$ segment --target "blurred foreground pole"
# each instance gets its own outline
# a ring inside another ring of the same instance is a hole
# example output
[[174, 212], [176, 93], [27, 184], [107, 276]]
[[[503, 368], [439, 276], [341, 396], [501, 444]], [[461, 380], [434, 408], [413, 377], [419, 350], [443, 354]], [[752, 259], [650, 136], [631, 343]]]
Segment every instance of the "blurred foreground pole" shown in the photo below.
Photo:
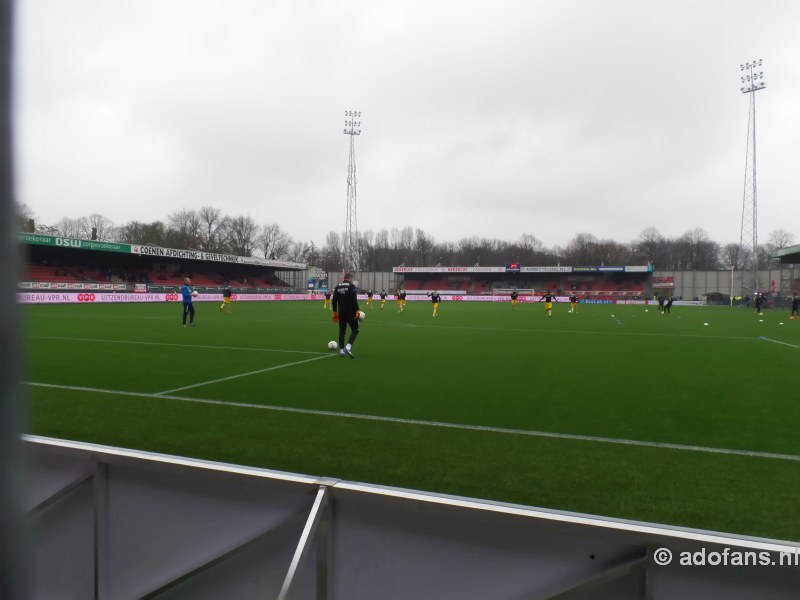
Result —
[[12, 152], [11, 115], [13, 0], [0, 0], [0, 354], [0, 598], [12, 600], [29, 598], [25, 585], [27, 578], [27, 556], [23, 533], [23, 520], [21, 508], [22, 480], [20, 455], [21, 445], [22, 394], [20, 384], [20, 373], [22, 368], [20, 316], [16, 301], [18, 274], [17, 221], [15, 213]]

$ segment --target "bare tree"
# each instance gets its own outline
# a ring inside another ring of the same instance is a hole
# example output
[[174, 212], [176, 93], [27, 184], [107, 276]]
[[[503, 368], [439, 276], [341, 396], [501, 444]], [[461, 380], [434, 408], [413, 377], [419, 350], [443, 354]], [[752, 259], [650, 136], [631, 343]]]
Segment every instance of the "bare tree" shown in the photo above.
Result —
[[544, 246], [543, 242], [531, 234], [524, 234], [519, 238], [518, 244], [524, 255], [531, 256], [544, 250]]
[[85, 217], [74, 219], [66, 217], [57, 222], [55, 226], [58, 235], [63, 237], [74, 238], [80, 238], [84, 235], [85, 227], [84, 221]]
[[390, 239], [389, 231], [385, 229], [381, 229], [375, 235], [373, 243], [374, 247], [374, 267], [376, 271], [389, 271], [394, 266], [399, 265], [402, 261], [403, 251], [394, 247]]
[[201, 245], [201, 221], [199, 216], [194, 210], [183, 210], [173, 213], [168, 216], [168, 233], [167, 231], [168, 244], [173, 247], [183, 249], [189, 249], [196, 248]]
[[599, 241], [595, 236], [589, 233], [578, 233], [568, 244], [564, 251], [564, 258], [568, 264], [577, 265], [591, 265], [596, 263], [596, 252]]
[[272, 223], [262, 226], [256, 240], [258, 249], [265, 259], [281, 259], [286, 256], [293, 241], [289, 235], [283, 231], [279, 225], [275, 223]]
[[414, 236], [414, 231], [409, 225], [401, 229], [393, 228], [390, 233], [390, 243], [393, 248], [401, 250], [407, 254], [411, 252]]
[[745, 266], [746, 254], [740, 244], [736, 243], [728, 243], [721, 247], [720, 252], [720, 263], [724, 268], [729, 269], [742, 270]]
[[459, 266], [471, 266], [480, 263], [480, 255], [481, 241], [476, 235], [468, 238], [463, 238], [456, 243], [456, 261]]
[[634, 256], [639, 260], [655, 265], [660, 263], [661, 256], [660, 256], [665, 240], [661, 233], [654, 227], [648, 227], [641, 232], [638, 239], [632, 244], [634, 251]]
[[764, 245], [763, 250], [759, 247], [759, 262], [764, 265], [776, 268], [780, 268], [780, 259], [772, 258], [773, 252], [792, 246], [794, 238], [792, 234], [782, 229], [778, 229], [770, 232], [767, 243]]
[[110, 241], [115, 240], [117, 231], [112, 220], [106, 217], [97, 213], [93, 213], [87, 217], [83, 217], [79, 219], [81, 230], [81, 236], [84, 239], [94, 239], [102, 241]]
[[364, 231], [359, 231], [357, 239], [357, 255], [359, 260], [359, 264], [357, 270], [364, 271], [376, 271], [376, 249], [374, 243], [374, 233], [371, 229]]
[[151, 223], [144, 223], [136, 221], [131, 221], [119, 228], [119, 234], [118, 241], [130, 244], [144, 244], [158, 246], [167, 246], [167, 229], [165, 224], [160, 221], [155, 221]]
[[232, 218], [228, 218], [224, 221], [225, 225], [225, 237], [227, 244], [227, 248], [230, 253], [239, 256], [248, 257], [252, 256], [256, 243], [258, 227], [254, 220], [249, 216], [240, 215]]
[[630, 263], [631, 255], [631, 251], [629, 247], [614, 240], [600, 240], [595, 247], [595, 264], [608, 265], [624, 265]]
[[556, 253], [545, 247], [542, 241], [531, 234], [523, 234], [518, 241], [508, 246], [509, 260], [527, 265], [546, 265], [555, 264], [559, 261]]
[[434, 238], [426, 234], [423, 230], [418, 228], [415, 233], [414, 246], [414, 250], [416, 262], [417, 265], [428, 266], [435, 263], [431, 263], [433, 256], [433, 250], [435, 243]]
[[[767, 244], [761, 245], [755, 258], [750, 251], [735, 244], [719, 245], [701, 228], [693, 229], [676, 238], [666, 238], [654, 227], [645, 228], [636, 240], [624, 245], [612, 240], [600, 240], [590, 233], [578, 233], [563, 249], [557, 246], [548, 248], [532, 234], [523, 234], [517, 242], [473, 236], [454, 242], [439, 242], [421, 229], [405, 226], [360, 233], [357, 240], [360, 270], [387, 271], [402, 264], [425, 266], [439, 264], [471, 266], [475, 264], [496, 265], [512, 262], [527, 264], [616, 265], [650, 263], [661, 270], [737, 268], [742, 271], [751, 268], [755, 259], [762, 269], [775, 262], [771, 257], [773, 251], [793, 245], [793, 235], [782, 229], [771, 231]], [[78, 238], [90, 238], [94, 229], [97, 239], [226, 252], [250, 257], [255, 252], [269, 259], [287, 259], [317, 265], [331, 272], [343, 268], [343, 234], [330, 231], [322, 248], [310, 243], [295, 242], [276, 222], [259, 228], [249, 216], [227, 217], [217, 208], [205, 206], [198, 211], [182, 210], [169, 215], [167, 224], [160, 221], [149, 223], [131, 221], [117, 229], [107, 217], [97, 214], [76, 219], [64, 218], [51, 228], [37, 224], [36, 232]], [[18, 209], [20, 230], [28, 227], [26, 219], [32, 212], [22, 204]]]
[[198, 234], [201, 249], [211, 252], [217, 252], [221, 250], [221, 237], [224, 220], [224, 217], [220, 209], [208, 206], [202, 206], [196, 215], [199, 221]]
[[759, 245], [758, 247], [757, 256], [759, 270], [778, 266], [781, 261], [772, 258], [772, 248], [768, 245]]
[[673, 268], [692, 270], [711, 270], [719, 268], [719, 245], [711, 240], [707, 232], [701, 228], [696, 228], [686, 232], [676, 240], [677, 252], [677, 266], [673, 265]]
[[299, 242], [291, 242], [285, 254], [285, 259], [294, 262], [312, 264], [311, 261], [317, 251], [313, 244], [314, 243]]
[[376, 267], [378, 252], [374, 242], [375, 233], [370, 229], [365, 231], [359, 231], [358, 240], [358, 253], [361, 260], [360, 270], [365, 271], [378, 271]]
[[770, 232], [768, 240], [768, 245], [772, 250], [783, 249], [792, 245], [794, 241], [794, 235], [782, 229], [778, 229]]
[[389, 232], [385, 229], [381, 229], [375, 234], [374, 241], [375, 246], [380, 249], [387, 249], [390, 247], [389, 242]]
[[503, 264], [503, 263], [516, 260], [515, 256], [512, 257], [513, 251], [509, 243], [501, 240], [485, 238], [473, 238], [466, 240], [462, 240], [464, 243], [463, 248], [474, 254], [474, 263], [468, 254], [462, 257], [466, 264], [481, 264], [487, 265], [494, 264]]
[[15, 203], [15, 212], [17, 220], [17, 227], [18, 231], [23, 232], [34, 233], [36, 226], [36, 218], [33, 212], [27, 204], [23, 203]]
[[343, 247], [342, 236], [338, 233], [334, 231], [330, 231], [327, 235], [321, 256], [321, 267], [327, 271], [338, 271], [342, 269], [343, 265]]
[[437, 264], [441, 266], [448, 265], [454, 265], [456, 260], [455, 258], [457, 251], [456, 244], [453, 242], [444, 242], [440, 243], [437, 243], [434, 249], [434, 254], [437, 258]]
[[307, 251], [305, 258], [305, 262], [310, 266], [314, 266], [318, 265], [321, 255], [319, 248], [318, 248], [313, 241], [308, 244]]

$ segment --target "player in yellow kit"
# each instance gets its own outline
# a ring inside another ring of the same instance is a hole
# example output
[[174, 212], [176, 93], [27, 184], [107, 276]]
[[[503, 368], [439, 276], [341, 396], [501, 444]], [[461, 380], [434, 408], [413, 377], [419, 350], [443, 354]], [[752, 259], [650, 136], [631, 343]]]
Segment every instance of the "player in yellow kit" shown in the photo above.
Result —
[[553, 302], [557, 301], [554, 294], [553, 294], [548, 290], [542, 297], [539, 302], [544, 301], [545, 305], [546, 317], [551, 318], [552, 316]]
[[441, 300], [438, 291], [435, 290], [431, 293], [426, 294], [430, 297], [432, 302], [433, 312], [432, 316], [437, 317], [438, 312], [438, 308]]
[[407, 293], [405, 289], [402, 288], [397, 291], [397, 300], [398, 312], [403, 312], [405, 307], [406, 301], [406, 297]]
[[220, 305], [219, 310], [221, 313], [227, 307], [227, 314], [232, 314], [231, 308], [231, 304], [232, 290], [229, 284], [223, 290], [223, 303]]
[[577, 307], [578, 305], [578, 298], [577, 293], [573, 291], [570, 295], [569, 298], [570, 303], [571, 307], [569, 312], [572, 313], [577, 313], [578, 311]]

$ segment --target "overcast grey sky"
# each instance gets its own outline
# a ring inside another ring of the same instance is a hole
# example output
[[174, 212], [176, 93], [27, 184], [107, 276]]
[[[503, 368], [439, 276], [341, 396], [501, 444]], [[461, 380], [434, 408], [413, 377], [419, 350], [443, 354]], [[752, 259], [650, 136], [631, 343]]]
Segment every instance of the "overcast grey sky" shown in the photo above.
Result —
[[719, 0], [400, 1], [144, 0], [17, 0], [15, 111], [18, 196], [44, 224], [100, 212], [116, 222], [165, 220], [170, 212], [211, 204], [229, 215], [248, 214], [261, 224], [276, 222], [296, 240], [323, 242], [328, 230], [344, 230], [349, 137], [343, 134], [345, 109], [362, 110], [362, 135], [356, 138], [359, 230], [418, 226], [442, 242], [475, 235], [513, 240], [528, 232], [549, 245], [563, 245], [580, 231], [626, 243], [653, 225], [669, 238], [701, 226], [719, 243], [739, 242], [749, 97], [740, 92], [740, 63], [763, 57], [766, 89], [757, 93], [759, 239], [780, 228], [800, 236], [800, 2]]

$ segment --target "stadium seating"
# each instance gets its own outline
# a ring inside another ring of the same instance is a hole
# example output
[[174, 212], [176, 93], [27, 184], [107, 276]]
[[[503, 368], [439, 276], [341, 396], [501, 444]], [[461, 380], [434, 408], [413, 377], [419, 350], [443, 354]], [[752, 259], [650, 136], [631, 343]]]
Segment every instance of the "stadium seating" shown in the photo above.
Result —
[[555, 277], [547, 276], [539, 278], [532, 276], [507, 277], [500, 279], [496, 279], [491, 276], [474, 275], [469, 282], [469, 293], [476, 294], [497, 294], [504, 295], [513, 289], [524, 290], [535, 290], [537, 294], [549, 290], [561, 295], [566, 295], [573, 291], [577, 292], [581, 297], [601, 297], [606, 298], [621, 297], [640, 298], [645, 295], [645, 280], [615, 278], [604, 274], [596, 276], [588, 275]]
[[598, 280], [600, 281], [593, 281], [592, 284], [591, 291], [598, 292], [610, 292], [620, 290], [621, 282]]
[[219, 277], [213, 278], [208, 275], [204, 273], [188, 273], [181, 278], [180, 277], [181, 282], [184, 277], [190, 277], [193, 285], [198, 286], [204, 286], [213, 287], [221, 285], [221, 280]]
[[425, 291], [442, 290], [447, 289], [448, 283], [446, 279], [440, 279], [436, 280], [431, 280], [425, 282], [422, 288], [417, 288]]
[[40, 282], [63, 283], [73, 283], [86, 281], [84, 278], [74, 273], [74, 269], [70, 268], [49, 266], [42, 266], [28, 265], [25, 276], [27, 281]]
[[456, 292], [467, 293], [470, 287], [471, 282], [467, 280], [462, 280], [452, 281], [448, 278], [427, 279], [413, 278], [406, 277], [402, 285], [407, 290], [411, 292], [419, 291], [422, 292], [429, 292], [434, 290], [451, 293]]

